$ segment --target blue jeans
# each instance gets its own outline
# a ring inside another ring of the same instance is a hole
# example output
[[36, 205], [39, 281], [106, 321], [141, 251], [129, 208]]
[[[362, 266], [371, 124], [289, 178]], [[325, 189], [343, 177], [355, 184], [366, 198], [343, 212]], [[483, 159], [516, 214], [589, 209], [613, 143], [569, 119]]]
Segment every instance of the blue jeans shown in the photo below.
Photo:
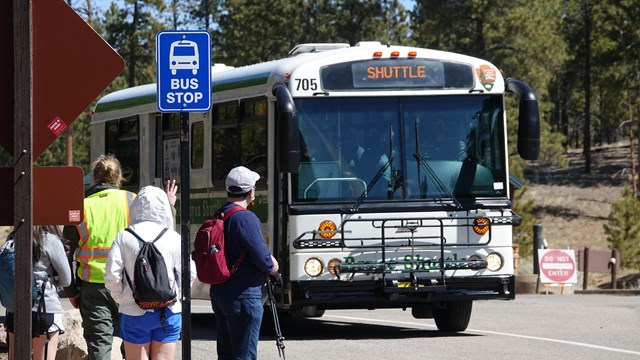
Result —
[[226, 299], [212, 294], [211, 299], [212, 307], [216, 317], [217, 335], [217, 351], [219, 360], [253, 360], [257, 359], [257, 350], [261, 323], [264, 310], [261, 298], [253, 299]]

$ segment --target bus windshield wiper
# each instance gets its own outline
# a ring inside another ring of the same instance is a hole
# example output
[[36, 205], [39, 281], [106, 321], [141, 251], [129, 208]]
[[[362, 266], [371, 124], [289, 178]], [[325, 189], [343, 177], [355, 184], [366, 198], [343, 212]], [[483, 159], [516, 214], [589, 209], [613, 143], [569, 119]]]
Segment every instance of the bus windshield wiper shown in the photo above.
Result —
[[391, 155], [385, 165], [378, 170], [374, 177], [358, 198], [354, 204], [349, 210], [351, 212], [357, 212], [358, 208], [366, 197], [368, 193], [368, 189], [371, 189], [378, 181], [382, 176], [387, 169], [391, 166], [394, 157], [395, 156]]
[[462, 208], [461, 204], [453, 194], [444, 184], [433, 169], [429, 164], [426, 159], [424, 159], [420, 153], [419, 126], [419, 121], [416, 121], [415, 128], [415, 140], [416, 150], [413, 154], [418, 163], [418, 167], [417, 171], [418, 175], [418, 183], [422, 198], [426, 198], [426, 189], [427, 181], [425, 177], [424, 181], [424, 185], [422, 184], [421, 169], [424, 169], [429, 177], [433, 179], [437, 189], [441, 196], [446, 194], [454, 203], [456, 208]]
[[[358, 208], [366, 197], [368, 193], [368, 189], [372, 189], [388, 168], [392, 167], [394, 157], [393, 150], [393, 132], [392, 125], [390, 125], [389, 132], [389, 156], [387, 161], [376, 173], [373, 178], [368, 185], [360, 195], [354, 204], [349, 210], [351, 212], [357, 212]], [[389, 179], [390, 183], [393, 180]]]

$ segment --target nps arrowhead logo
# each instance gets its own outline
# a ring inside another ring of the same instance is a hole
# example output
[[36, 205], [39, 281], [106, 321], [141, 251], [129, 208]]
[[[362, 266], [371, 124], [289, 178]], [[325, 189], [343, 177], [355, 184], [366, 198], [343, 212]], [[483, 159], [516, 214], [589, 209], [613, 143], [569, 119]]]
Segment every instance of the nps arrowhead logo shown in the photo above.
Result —
[[479, 79], [482, 86], [488, 91], [492, 89], [495, 83], [496, 79], [496, 72], [497, 70], [489, 65], [484, 64], [479, 66], [476, 70], [476, 73]]

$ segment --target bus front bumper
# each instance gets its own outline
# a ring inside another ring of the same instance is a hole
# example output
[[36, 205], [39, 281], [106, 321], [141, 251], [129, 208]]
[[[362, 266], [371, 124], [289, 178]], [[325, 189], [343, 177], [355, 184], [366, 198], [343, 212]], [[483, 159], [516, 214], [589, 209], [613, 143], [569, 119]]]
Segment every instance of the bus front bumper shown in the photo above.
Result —
[[291, 307], [296, 308], [313, 305], [326, 309], [350, 309], [361, 308], [365, 309], [386, 308], [404, 308], [432, 302], [468, 300], [485, 300], [496, 299], [511, 300], [515, 299], [515, 278], [512, 274], [507, 276], [501, 276], [477, 278], [447, 278], [445, 284], [413, 284], [406, 282], [396, 282], [384, 284], [380, 281], [300, 281], [291, 283]]

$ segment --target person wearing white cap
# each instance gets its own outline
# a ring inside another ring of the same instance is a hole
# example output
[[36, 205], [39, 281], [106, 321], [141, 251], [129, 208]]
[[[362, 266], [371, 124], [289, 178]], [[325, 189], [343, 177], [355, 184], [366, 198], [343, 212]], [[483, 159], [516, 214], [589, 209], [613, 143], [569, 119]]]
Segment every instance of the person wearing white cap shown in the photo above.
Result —
[[[257, 347], [263, 312], [262, 291], [265, 275], [277, 273], [279, 268], [277, 260], [271, 255], [261, 232], [261, 223], [257, 216], [251, 211], [238, 211], [224, 221], [225, 249], [228, 264], [235, 264], [241, 258], [238, 268], [227, 281], [220, 285], [212, 285], [210, 289], [211, 303], [216, 317], [217, 335], [217, 349], [218, 359], [257, 359]], [[226, 179], [227, 201], [219, 210], [224, 213], [235, 207], [241, 207], [245, 210], [255, 198], [255, 184], [260, 178], [259, 174], [243, 166], [232, 168]]]

